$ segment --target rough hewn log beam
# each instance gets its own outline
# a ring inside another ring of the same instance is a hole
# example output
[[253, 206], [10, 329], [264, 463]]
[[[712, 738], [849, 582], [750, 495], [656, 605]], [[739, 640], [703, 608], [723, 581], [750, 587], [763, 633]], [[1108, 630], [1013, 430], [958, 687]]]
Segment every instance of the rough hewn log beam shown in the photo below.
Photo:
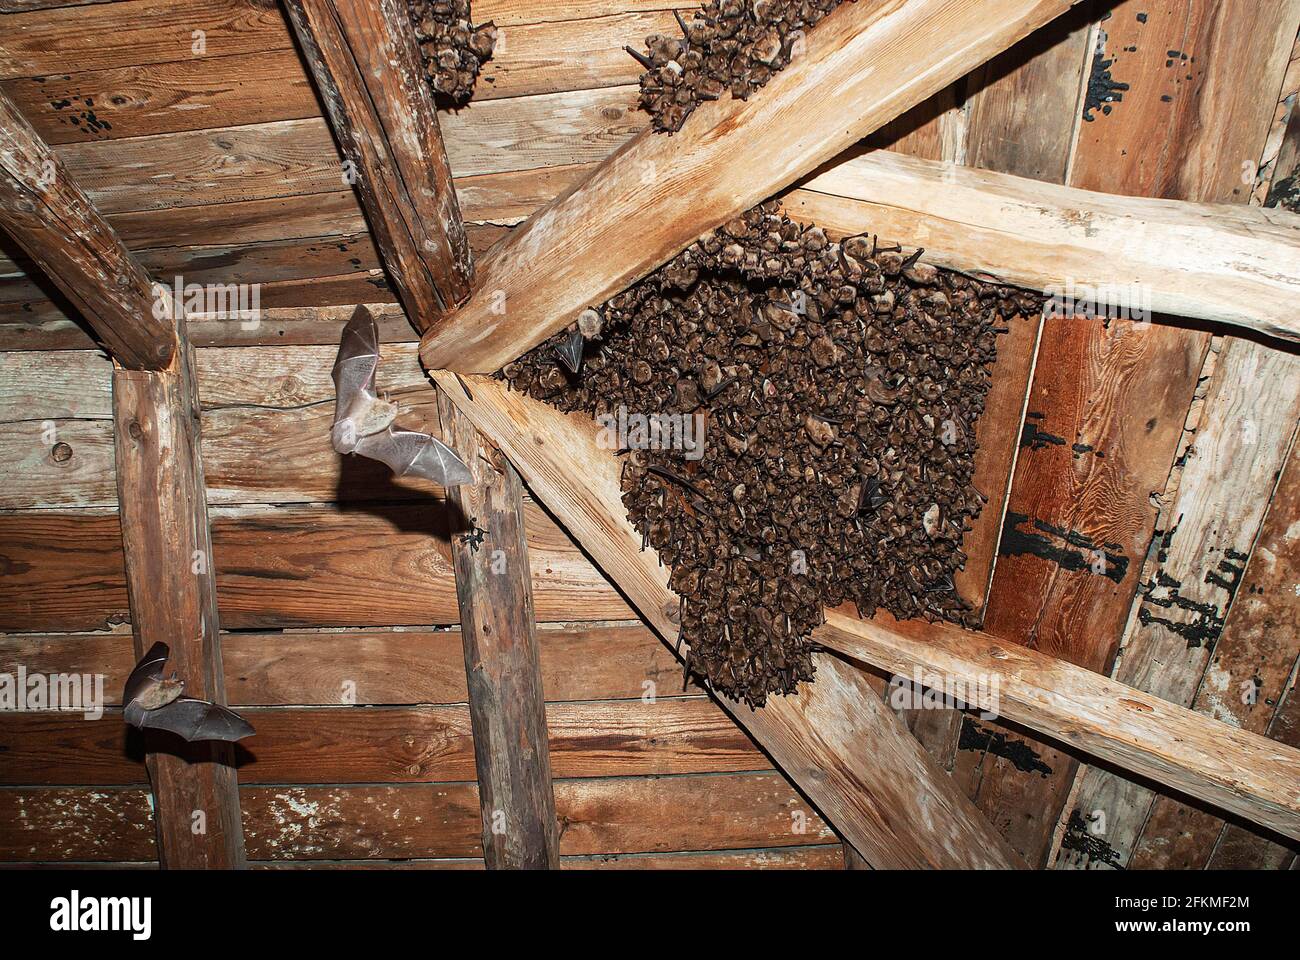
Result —
[[[159, 640], [172, 648], [168, 669], [177, 671], [189, 696], [225, 704], [214, 574], [199, 436], [199, 406], [190, 353], [182, 338], [172, 367], [159, 371], [114, 370], [113, 391], [116, 466], [130, 608], [137, 658]], [[186, 743], [169, 734], [146, 733], [147, 763], [154, 794], [154, 815], [163, 867], [225, 869], [244, 866], [244, 845], [232, 744], [211, 742]]]
[[470, 253], [432, 95], [427, 83], [405, 0], [285, 0], [285, 6], [324, 102], [333, 131], [348, 161], [354, 165], [355, 183], [383, 261], [393, 279], [411, 322], [422, 332], [441, 314], [467, 299], [473, 274]]
[[805, 50], [747, 102], [728, 97], [702, 105], [672, 137], [645, 131], [616, 152], [581, 183], [538, 213], [479, 263], [474, 293], [462, 309], [440, 320], [425, 334], [421, 354], [428, 368], [490, 373], [572, 322], [584, 307], [601, 303], [676, 254], [702, 234], [770, 196], [1069, 8], [1072, 0], [879, 0], [844, 4], [808, 34]]
[[1075, 665], [993, 637], [944, 624], [924, 625], [921, 629], [890, 623], [886, 617], [866, 622], [828, 610], [827, 623], [814, 634], [823, 645], [862, 662], [910, 678], [918, 670], [925, 676], [966, 679], [998, 678], [999, 715], [1051, 737], [1072, 748], [1286, 835], [1300, 840], [1300, 751], [1184, 708]]
[[460, 454], [476, 477], [473, 483], [450, 488], [452, 553], [459, 604], [482, 819], [485, 862], [489, 869], [559, 869], [558, 832], [549, 758], [547, 726], [524, 524], [521, 483], [513, 467], [481, 438], [473, 423], [440, 393], [439, 407], [444, 440]]
[[[1300, 836], [1300, 751], [1167, 702], [1093, 672], [980, 633], [940, 624], [894, 623], [886, 616], [866, 622], [836, 611], [827, 611], [827, 621], [813, 636], [826, 648], [895, 675], [911, 678], [916, 673], [973, 686], [997, 679], [996, 713], [1054, 738], [1073, 748], [1292, 837]], [[469, 380], [474, 401], [456, 398], [470, 418], [512, 458], [533, 490], [562, 521], [662, 634], [665, 612], [654, 622], [649, 605], [665, 595], [667, 573], [640, 552], [641, 542], [628, 523], [617, 493], [619, 466], [614, 452], [597, 447], [594, 421], [574, 415], [566, 416], [518, 394], [507, 394], [495, 381]], [[832, 816], [832, 820], [876, 866], [879, 862]], [[808, 688], [815, 693], [826, 675], [819, 660], [819, 680]], [[449, 375], [439, 371], [434, 377], [444, 384]]]
[[[860, 670], [826, 653], [816, 656], [817, 683], [801, 685], [796, 695], [772, 698], [758, 711], [719, 698], [737, 720], [754, 736], [856, 849], [876, 867], [1020, 867], [1022, 862], [891, 712]], [[667, 586], [668, 572], [627, 521], [621, 501], [619, 460], [597, 445], [597, 425], [587, 417], [568, 416], [482, 377], [459, 379], [443, 370], [433, 375], [447, 397], [511, 459], [534, 493], [553, 511], [670, 647], [678, 642], [678, 599]]]
[[0, 224], [80, 312], [119, 364], [130, 369], [161, 369], [171, 365], [176, 349], [176, 335], [167, 307], [155, 300], [149, 277], [69, 175], [55, 152], [43, 141], [7, 96], [0, 92]]
[[1114, 196], [880, 151], [842, 162], [821, 173], [784, 197], [790, 216], [814, 220], [829, 230], [855, 234], [866, 229], [910, 247], [925, 247], [925, 260], [966, 273], [1072, 297], [1082, 306], [1092, 296], [1098, 309], [1122, 308], [1131, 316], [1143, 311], [1227, 323], [1285, 340], [1300, 341], [1300, 320], [1294, 306], [1300, 299], [1300, 217], [1281, 209]]

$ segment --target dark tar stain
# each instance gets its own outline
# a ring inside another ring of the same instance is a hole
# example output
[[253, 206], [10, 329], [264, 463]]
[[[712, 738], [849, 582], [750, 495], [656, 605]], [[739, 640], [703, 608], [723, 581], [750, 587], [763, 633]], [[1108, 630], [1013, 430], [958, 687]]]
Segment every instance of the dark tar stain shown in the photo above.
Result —
[[1013, 764], [1019, 771], [1029, 773], [1036, 772], [1045, 778], [1052, 773], [1052, 769], [1030, 747], [1025, 741], [1018, 739], [1009, 739], [1005, 734], [986, 728], [969, 716], [964, 716], [958, 747], [962, 750], [982, 751], [1007, 760]]
[[1053, 563], [1068, 571], [1095, 571], [1098, 559], [1104, 559], [1104, 570], [1099, 573], [1117, 583], [1122, 583], [1131, 561], [1122, 551], [1122, 545], [1112, 543], [1098, 544], [1089, 537], [1076, 531], [1066, 530], [1036, 519], [1031, 522], [1029, 516], [1008, 510], [1004, 524], [999, 549], [999, 556], [1034, 555]]
[[1080, 853], [1091, 863], [1100, 863], [1119, 869], [1124, 869], [1116, 852], [1105, 840], [1092, 834], [1088, 824], [1077, 809], [1071, 813], [1061, 844], [1062, 849]]

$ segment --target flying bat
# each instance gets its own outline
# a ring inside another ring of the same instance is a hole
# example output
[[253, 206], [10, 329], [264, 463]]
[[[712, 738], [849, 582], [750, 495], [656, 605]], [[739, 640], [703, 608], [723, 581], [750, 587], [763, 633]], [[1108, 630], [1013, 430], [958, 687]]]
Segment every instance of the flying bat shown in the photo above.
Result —
[[184, 683], [173, 673], [170, 679], [163, 674], [170, 652], [168, 645], [159, 641], [147, 652], [128, 677], [123, 693], [124, 715], [126, 722], [140, 729], [160, 729], [172, 732], [191, 742], [214, 740], [233, 742], [252, 735], [255, 731], [249, 723], [224, 706], [207, 701], [183, 696]]
[[333, 446], [341, 454], [355, 453], [387, 464], [397, 476], [418, 476], [449, 487], [471, 482], [473, 477], [468, 467], [449, 447], [430, 435], [394, 428], [397, 405], [377, 397], [376, 374], [380, 358], [378, 328], [369, 311], [360, 306], [344, 329], [332, 375], [336, 389], [336, 411], [331, 436]]

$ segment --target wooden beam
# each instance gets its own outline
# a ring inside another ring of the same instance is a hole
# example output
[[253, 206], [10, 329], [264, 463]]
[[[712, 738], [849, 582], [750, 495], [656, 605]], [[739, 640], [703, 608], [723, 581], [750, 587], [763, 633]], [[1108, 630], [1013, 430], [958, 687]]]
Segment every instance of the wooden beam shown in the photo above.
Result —
[[511, 465], [483, 440], [471, 421], [440, 391], [439, 408], [445, 441], [461, 455], [475, 476], [474, 482], [449, 489], [451, 550], [455, 573], [483, 828], [484, 859], [489, 869], [559, 869], [559, 846], [548, 742], [548, 734], [519, 476]]
[[[794, 696], [773, 697], [758, 711], [718, 698], [864, 857], [876, 867], [1021, 867], [1021, 862], [890, 711], [860, 670], [829, 654], [816, 654], [817, 683], [802, 685]], [[536, 497], [541, 498], [627, 596], [668, 646], [677, 647], [678, 597], [667, 587], [668, 573], [627, 520], [621, 501], [619, 460], [597, 445], [597, 426], [590, 418], [566, 415], [483, 377], [464, 379], [439, 370], [433, 376], [446, 395], [514, 463]]]
[[0, 224], [82, 314], [115, 359], [127, 369], [156, 370], [171, 366], [178, 341], [168, 306], [155, 298], [151, 281], [65, 169], [57, 154], [41, 139], [7, 96], [0, 92]]
[[319, 90], [336, 138], [353, 169], [346, 179], [356, 185], [379, 251], [412, 323], [422, 332], [441, 314], [466, 300], [474, 270], [432, 94], [426, 79], [405, 0], [286, 0], [285, 6]]
[[[190, 353], [182, 338], [172, 368], [159, 371], [115, 370], [113, 383], [114, 433], [123, 545], [136, 658], [160, 640], [172, 649], [168, 666], [184, 681], [186, 695], [225, 704], [214, 571], [199, 439], [199, 406]], [[179, 746], [175, 738], [145, 733], [161, 864], [166, 867], [229, 869], [244, 866], [244, 847], [232, 743], [202, 742]]]
[[585, 307], [603, 302], [679, 252], [701, 235], [768, 197], [1072, 6], [1070, 0], [894, 0], [844, 4], [808, 33], [805, 50], [747, 102], [728, 97], [700, 105], [677, 134], [669, 136], [643, 131], [572, 189], [544, 208], [479, 264], [474, 293], [463, 308], [438, 322], [424, 336], [421, 354], [429, 369], [451, 368], [460, 372], [492, 372], [570, 323]]
[[910, 246], [924, 247], [926, 261], [965, 273], [1084, 300], [1095, 293], [1105, 306], [1124, 309], [1140, 320], [1140, 311], [1226, 323], [1291, 342], [1300, 341], [1300, 321], [1292, 307], [1300, 298], [1300, 215], [1277, 209], [1117, 196], [878, 151], [832, 166], [784, 197], [788, 213], [830, 229], [856, 233], [869, 226], [872, 232]]
[[1300, 751], [1187, 709], [1072, 664], [990, 636], [944, 624], [898, 624], [884, 617], [869, 622], [829, 610], [826, 624], [813, 635], [823, 645], [862, 662], [909, 678], [918, 670], [924, 675], [973, 681], [995, 677], [998, 685], [998, 714], [1073, 748], [1288, 836], [1300, 840]]
[[[813, 636], [825, 648], [899, 676], [921, 675], [966, 682], [997, 681], [997, 713], [1120, 767], [1292, 837], [1300, 837], [1300, 751], [1232, 727], [1071, 664], [983, 634], [941, 624], [898, 624], [884, 616], [868, 622], [828, 609], [826, 623]], [[468, 380], [469, 397], [454, 376], [435, 371], [434, 378], [470, 418], [512, 458], [536, 495], [558, 516], [664, 637], [673, 635], [665, 604], [675, 611], [677, 599], [665, 587], [667, 576], [627, 521], [618, 493], [619, 462], [612, 451], [597, 448], [594, 421], [577, 415], [565, 415], [481, 377]], [[774, 698], [779, 710], [820, 692], [829, 674], [836, 685], [845, 682], [837, 668], [823, 673], [823, 666], [841, 662], [821, 654], [817, 681], [794, 698]], [[873, 864], [880, 865], [829, 809], [828, 816]], [[837, 708], [863, 710], [874, 717], [875, 705], [865, 703]], [[951, 789], [948, 777], [927, 787]], [[771, 708], [752, 714], [761, 719]]]

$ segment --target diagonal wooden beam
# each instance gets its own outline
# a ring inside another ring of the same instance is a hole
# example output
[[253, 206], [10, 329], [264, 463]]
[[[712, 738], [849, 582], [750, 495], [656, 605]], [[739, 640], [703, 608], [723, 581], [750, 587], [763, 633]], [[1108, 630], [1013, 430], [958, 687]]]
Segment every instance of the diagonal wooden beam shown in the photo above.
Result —
[[470, 467], [474, 482], [448, 489], [451, 547], [459, 606], [483, 829], [484, 858], [488, 869], [559, 869], [559, 839], [549, 757], [548, 732], [524, 523], [521, 482], [513, 467], [481, 437], [472, 422], [440, 391], [439, 410], [444, 439]]
[[[866, 622], [836, 611], [827, 611], [827, 621], [813, 636], [825, 648], [895, 675], [911, 678], [919, 671], [924, 686], [958, 679], [972, 689], [982, 682], [996, 693], [995, 712], [1110, 763], [1292, 837], [1300, 837], [1300, 751], [1170, 703], [1093, 672], [983, 634], [943, 624], [897, 624], [885, 616]], [[597, 426], [590, 418], [561, 414], [541, 403], [508, 391], [497, 382], [475, 377], [467, 382], [474, 396], [448, 391], [470, 418], [512, 458], [536, 495], [558, 516], [663, 636], [673, 629], [657, 605], [676, 607], [676, 597], [666, 590], [667, 573], [645, 558], [618, 495], [618, 459], [595, 443]], [[872, 856], [828, 810], [834, 822], [872, 862]], [[458, 380], [443, 371], [433, 376], [444, 389]], [[824, 683], [823, 662], [840, 663], [823, 655], [813, 693]], [[773, 701], [788, 707], [791, 697]]]
[[[829, 654], [816, 654], [817, 683], [801, 685], [796, 695], [772, 698], [758, 711], [718, 698], [872, 866], [891, 868], [944, 867], [1020, 867], [1024, 864], [888, 708], [860, 670]], [[533, 492], [559, 518], [670, 647], [678, 643], [678, 597], [667, 587], [668, 575], [653, 549], [644, 549], [621, 504], [620, 461], [597, 445], [597, 426], [587, 417], [569, 416], [482, 377], [460, 379], [442, 370], [433, 375], [446, 397], [510, 458]]]
[[1231, 324], [1287, 341], [1300, 341], [1300, 320], [1293, 306], [1300, 301], [1300, 216], [1280, 209], [1117, 196], [878, 151], [831, 166], [785, 196], [786, 213], [797, 219], [811, 220], [831, 231], [859, 233], [866, 229], [908, 246], [924, 247], [926, 261], [976, 276], [1084, 299], [1094, 293], [1107, 306]]
[[808, 33], [805, 50], [748, 101], [727, 98], [701, 105], [672, 137], [646, 130], [617, 151], [573, 189], [560, 196], [499, 245], [479, 264], [474, 293], [462, 309], [436, 322], [423, 338], [421, 355], [428, 368], [490, 373], [572, 322], [585, 307], [601, 303], [675, 255], [701, 235], [770, 196], [1072, 6], [1072, 0], [877, 0], [844, 4]]
[[0, 226], [19, 244], [48, 277], [77, 308], [118, 363], [127, 369], [158, 370], [171, 366], [177, 349], [177, 336], [169, 313], [155, 297], [149, 277], [67, 172], [59, 157], [41, 138], [8, 97], [0, 91]]
[[325, 105], [330, 124], [351, 168], [345, 180], [355, 183], [379, 251], [412, 324], [422, 333], [438, 316], [467, 299], [473, 274], [470, 253], [432, 94], [427, 83], [406, 0], [285, 0], [285, 6]]
[[[187, 696], [225, 703], [214, 573], [199, 436], [199, 405], [190, 352], [166, 292], [155, 293], [145, 272], [14, 106], [0, 93], [0, 221], [79, 308], [114, 355], [113, 396], [115, 454], [127, 582], [136, 655], [140, 658], [158, 640], [171, 647], [170, 666], [184, 682]], [[156, 732], [145, 735], [161, 864], [169, 868], [236, 868], [244, 865], [244, 846], [232, 744], [211, 742], [189, 744]]]

